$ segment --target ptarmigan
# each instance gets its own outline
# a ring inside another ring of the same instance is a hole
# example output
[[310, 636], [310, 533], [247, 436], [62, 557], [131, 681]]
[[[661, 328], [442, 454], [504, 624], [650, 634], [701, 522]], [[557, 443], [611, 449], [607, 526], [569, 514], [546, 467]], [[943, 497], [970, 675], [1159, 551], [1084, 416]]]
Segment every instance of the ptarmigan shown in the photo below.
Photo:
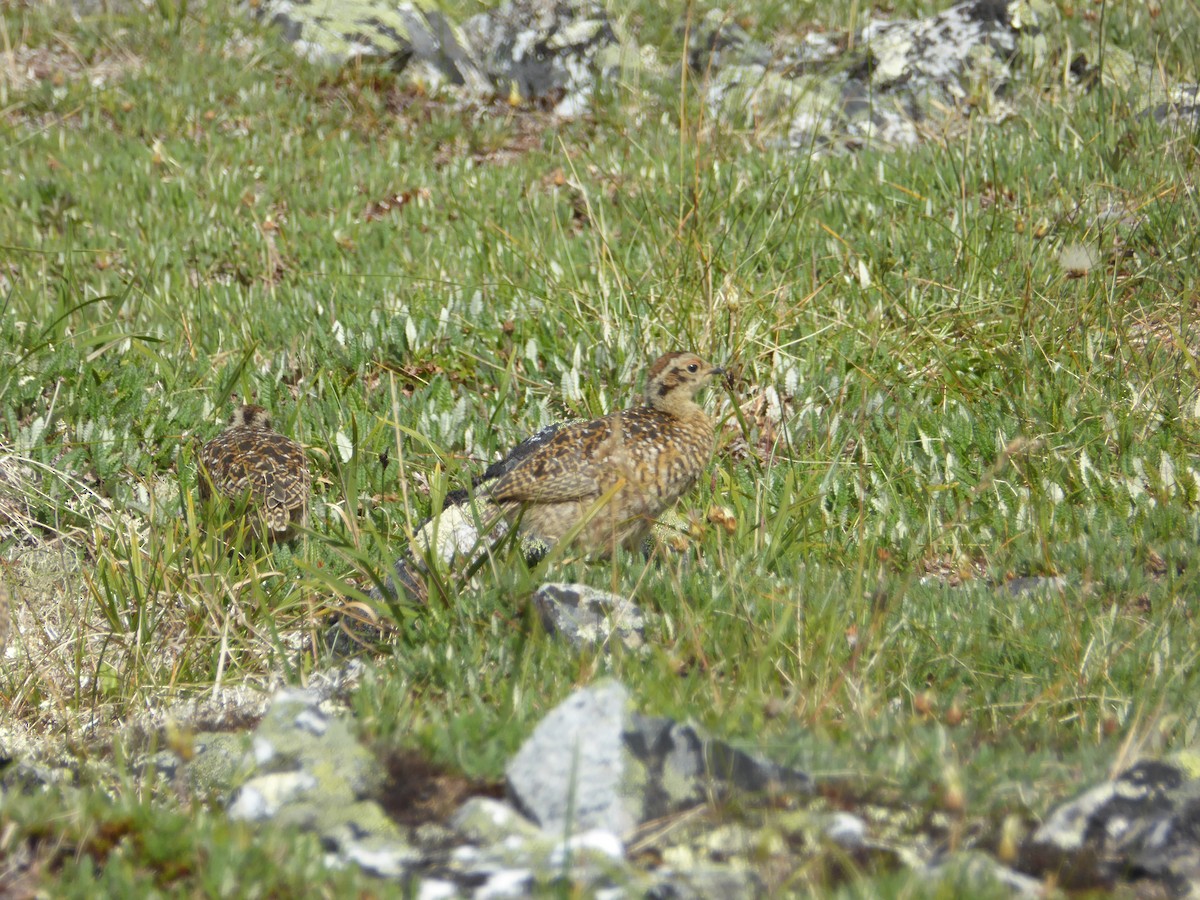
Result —
[[644, 405], [616, 412], [595, 420], [564, 426], [505, 473], [484, 487], [483, 494], [526, 534], [551, 544], [573, 537], [594, 555], [606, 555], [618, 546], [636, 549], [657, 517], [693, 485], [709, 461], [714, 447], [714, 423], [693, 398], [721, 369], [690, 353], [674, 352], [660, 357], [648, 371]]
[[295, 524], [303, 523], [306, 515], [310, 488], [310, 473], [304, 451], [298, 443], [274, 431], [268, 411], [256, 405], [243, 405], [234, 411], [228, 429], [201, 447], [199, 454], [199, 484], [201, 497], [206, 499], [215, 493], [234, 502], [245, 502], [258, 513], [265, 528], [260, 537], [288, 537]]
[[[526, 558], [541, 556], [548, 547], [570, 537], [594, 557], [608, 556], [617, 546], [638, 549], [654, 521], [691, 487], [709, 462], [714, 446], [714, 423], [693, 398], [721, 370], [692, 353], [672, 352], [660, 357], [649, 369], [643, 404], [596, 419], [550, 425], [526, 440], [472, 482], [473, 490], [450, 493], [441, 512], [421, 525], [414, 535], [414, 549], [446, 564], [473, 559], [480, 549], [503, 536], [514, 522], [519, 527]], [[401, 558], [384, 588], [392, 594], [399, 585], [410, 595], [421, 596], [420, 564]]]

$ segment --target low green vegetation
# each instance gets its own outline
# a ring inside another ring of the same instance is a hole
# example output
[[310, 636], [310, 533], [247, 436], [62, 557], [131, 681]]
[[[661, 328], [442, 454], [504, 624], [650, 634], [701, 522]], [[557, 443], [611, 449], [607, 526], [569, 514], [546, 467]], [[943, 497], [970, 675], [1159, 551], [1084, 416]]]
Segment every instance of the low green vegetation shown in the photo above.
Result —
[[[1133, 758], [1194, 743], [1200, 690], [1200, 466], [1196, 464], [1200, 285], [1196, 133], [1164, 129], [1105, 85], [1069, 105], [1051, 101], [1070, 59], [1051, 58], [1011, 98], [1014, 116], [911, 151], [808, 156], [709, 118], [696, 86], [613, 87], [590, 116], [561, 122], [538, 110], [461, 104], [362, 67], [333, 71], [297, 59], [279, 36], [214, 3], [164, 15], [71, 14], [65, 5], [5, 6], [0, 54], [0, 521], [8, 536], [0, 565], [21, 627], [0, 670], [0, 705], [5, 723], [93, 755], [145, 710], [230, 685], [300, 682], [332, 663], [322, 650], [330, 612], [364, 600], [438, 497], [546, 422], [603, 413], [636, 400], [645, 364], [666, 349], [694, 349], [733, 373], [704, 400], [725, 423], [710, 474], [680, 505], [688, 547], [597, 563], [568, 558], [531, 572], [509, 551], [423, 606], [403, 599], [369, 608], [388, 630], [352, 703], [366, 741], [415, 749], [472, 777], [495, 778], [535, 722], [575, 686], [612, 671], [650, 712], [683, 718], [859, 793], [992, 827], [1007, 813], [1027, 819]], [[0, 858], [21, 845], [41, 859], [40, 886], [54, 894], [224, 894], [253, 879], [266, 893], [374, 891], [360, 875], [323, 871], [306, 836], [252, 836], [188, 797], [151, 799], [133, 774], [84, 806], [53, 793], [9, 799], [0, 815]], [[311, 531], [298, 543], [231, 555], [196, 497], [195, 444], [222, 429], [236, 395], [270, 408], [278, 428], [307, 446], [315, 480]], [[649, 658], [579, 656], [540, 634], [528, 598], [545, 579], [582, 581], [632, 596], [653, 615]], [[1195, 1], [1173, 0], [1152, 17], [1100, 5], [1109, 21], [1078, 15], [1061, 27], [1080, 48], [1100, 38], [1158, 59], [1171, 81], [1196, 81]], [[644, 20], [678, 61], [680, 36], [656, 8]], [[1062, 578], [1048, 589], [1013, 595], [1004, 585], [1015, 576]], [[847, 25], [849, 2], [820, 9], [829, 28]], [[783, 11], [766, 7], [748, 26], [783, 28]], [[911, 889], [893, 873], [874, 887], [897, 895]]]

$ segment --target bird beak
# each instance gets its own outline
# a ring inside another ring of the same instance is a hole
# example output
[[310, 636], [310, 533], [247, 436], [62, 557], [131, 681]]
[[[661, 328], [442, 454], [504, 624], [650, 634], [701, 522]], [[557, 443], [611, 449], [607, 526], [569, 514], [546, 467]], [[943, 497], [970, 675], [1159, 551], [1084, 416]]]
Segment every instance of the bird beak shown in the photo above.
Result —
[[708, 374], [711, 376], [721, 375], [725, 374], [725, 369], [721, 367], [717, 366], [712, 368]]

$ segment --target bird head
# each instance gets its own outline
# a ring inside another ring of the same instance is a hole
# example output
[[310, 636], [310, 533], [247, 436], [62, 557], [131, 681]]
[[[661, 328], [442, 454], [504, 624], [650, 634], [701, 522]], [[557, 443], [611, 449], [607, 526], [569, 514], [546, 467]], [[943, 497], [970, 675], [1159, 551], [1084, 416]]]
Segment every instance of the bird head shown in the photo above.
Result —
[[271, 418], [269, 412], [261, 406], [246, 404], [235, 409], [230, 421], [230, 428], [244, 428], [256, 430], [270, 430], [272, 426]]
[[723, 374], [724, 370], [711, 364], [695, 354], [686, 352], [671, 352], [660, 357], [651, 367], [647, 376], [646, 401], [648, 405], [666, 412], [681, 414], [695, 406], [693, 398], [715, 375]]

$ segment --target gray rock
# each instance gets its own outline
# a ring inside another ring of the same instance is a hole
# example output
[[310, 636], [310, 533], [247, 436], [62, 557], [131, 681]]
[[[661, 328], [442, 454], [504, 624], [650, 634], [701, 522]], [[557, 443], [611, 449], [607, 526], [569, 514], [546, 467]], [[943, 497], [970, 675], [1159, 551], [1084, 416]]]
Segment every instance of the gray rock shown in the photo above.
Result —
[[305, 771], [269, 773], [250, 779], [238, 789], [227, 808], [227, 814], [235, 820], [259, 822], [274, 818], [285, 805], [307, 798], [318, 786], [317, 779]]
[[[959, 131], [967, 118], [997, 123], [1012, 115], [1023, 71], [1041, 68], [1058, 53], [1072, 52], [1055, 6], [1045, 0], [966, 0], [920, 19], [873, 19], [853, 35], [808, 30], [801, 39], [781, 38], [771, 48], [746, 33], [725, 10], [713, 9], [687, 25], [686, 65], [704, 82], [711, 113], [729, 124], [751, 128], [762, 140], [805, 152], [843, 148], [912, 146], [930, 135]], [[460, 29], [442, 11], [405, 0], [263, 0], [249, 5], [259, 17], [277, 24], [302, 54], [333, 61], [374, 56], [426, 83], [446, 83], [470, 97], [550, 101], [559, 115], [577, 115], [589, 107], [599, 82], [616, 74], [658, 77], [652, 49], [637, 46], [598, 0], [510, 0], [470, 18]], [[1120, 86], [1146, 115], [1172, 128], [1193, 128], [1200, 109], [1196, 85], [1163, 85], [1159, 70], [1108, 41], [1102, 54], [1079, 52], [1067, 71], [1076, 95], [1101, 84]]]
[[1122, 882], [1141, 880], [1159, 883], [1168, 896], [1200, 896], [1200, 756], [1189, 751], [1167, 760], [1143, 761], [1124, 771], [1119, 777], [1086, 790], [1082, 795], [1054, 809], [1021, 850], [1021, 869], [1043, 875], [1053, 873], [1064, 888], [1110, 888]]
[[947, 110], [970, 107], [972, 115], [999, 121], [1012, 111], [1001, 99], [1019, 64], [1046, 57], [1045, 39], [1038, 27], [1038, 11], [1051, 12], [1040, 0], [965, 0], [941, 12], [917, 20], [872, 20], [846, 43], [855, 49], [846, 51], [824, 35], [813, 34], [765, 63], [763, 49], [726, 22], [718, 33], [732, 37], [710, 42], [718, 52], [699, 54], [697, 60], [709, 74], [708, 102], [717, 114], [731, 121], [752, 121], [766, 133], [777, 132], [784, 143], [798, 150], [815, 150], [832, 146], [855, 148], [866, 146], [899, 147], [917, 144]]
[[156, 755], [149, 762], [173, 777], [182, 775], [212, 793], [228, 793], [227, 813], [231, 818], [276, 827], [293, 827], [316, 832], [330, 851], [331, 860], [340, 864], [354, 864], [381, 877], [401, 878], [425, 857], [402, 839], [396, 825], [372, 798], [379, 792], [384, 777], [380, 764], [352, 733], [347, 712], [332, 713], [316, 691], [285, 689], [276, 693], [266, 713], [252, 733], [199, 735], [193, 740], [191, 760], [168, 769]]
[[629, 833], [641, 820], [641, 788], [626, 765], [622, 736], [627, 717], [628, 695], [622, 685], [611, 681], [576, 691], [549, 713], [539, 724], [509, 764], [506, 771], [509, 794], [516, 806], [544, 829], [556, 834], [600, 828], [619, 834]]
[[619, 595], [580, 584], [558, 583], [547, 583], [538, 588], [533, 597], [533, 602], [544, 628], [549, 634], [561, 637], [577, 650], [586, 647], [599, 648], [608, 652], [615, 641], [630, 650], [640, 650], [645, 644], [645, 620], [641, 609], [630, 600]]
[[587, 109], [599, 78], [616, 75], [623, 55], [620, 48], [624, 43], [604, 4], [591, 0], [508, 0], [497, 7], [469, 19], [463, 29], [484, 70], [502, 96], [513, 94], [520, 98], [550, 98], [556, 101], [555, 111], [561, 115], [576, 115]]
[[1002, 864], [990, 856], [978, 851], [963, 851], [952, 855], [927, 868], [923, 874], [942, 889], [938, 892], [953, 891], [953, 895], [968, 896], [984, 892], [980, 889], [987, 885], [998, 885], [1009, 891], [1011, 896], [1025, 900], [1035, 900], [1046, 896], [1045, 883], [1041, 880], [1019, 872]]
[[256, 16], [279, 27], [300, 53], [310, 58], [337, 64], [354, 59], [375, 58], [426, 83], [454, 85], [481, 99], [494, 94], [522, 99], [551, 99], [560, 115], [575, 115], [588, 107], [599, 76], [611, 75], [626, 65], [637, 65], [636, 48], [624, 40], [604, 5], [594, 0], [510, 0], [469, 19], [460, 29], [438, 9], [416, 3], [373, 0], [337, 0], [323, 3], [312, 0], [263, 0], [250, 6]]
[[813, 788], [807, 775], [766, 762], [720, 741], [705, 739], [693, 727], [662, 718], [642, 716], [630, 710], [626, 689], [616, 682], [606, 681], [574, 692], [540, 722], [506, 770], [509, 795], [515, 806], [553, 835], [599, 828], [623, 836], [641, 824], [733, 790], [751, 792], [778, 790], [806, 793]]
[[514, 836], [526, 839], [533, 839], [541, 836], [541, 830], [508, 804], [489, 797], [471, 797], [459, 808], [451, 819], [450, 824], [460, 834], [473, 844], [486, 846], [500, 843]]
[[748, 793], [775, 791], [806, 793], [812, 791], [812, 780], [803, 773], [782, 767], [733, 747], [725, 742], [705, 738], [692, 725], [677, 723], [669, 719], [632, 714], [623, 737], [623, 744], [643, 769], [646, 788], [644, 792], [646, 818], [657, 818], [731, 789]]

